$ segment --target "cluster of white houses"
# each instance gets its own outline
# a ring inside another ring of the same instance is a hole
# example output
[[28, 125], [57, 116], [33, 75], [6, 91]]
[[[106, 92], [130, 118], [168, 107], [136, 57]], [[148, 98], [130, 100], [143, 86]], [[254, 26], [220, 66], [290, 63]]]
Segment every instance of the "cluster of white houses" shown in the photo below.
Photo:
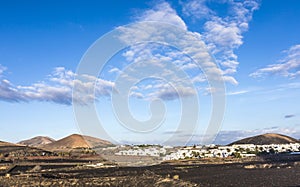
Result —
[[163, 160], [176, 160], [190, 158], [207, 158], [218, 157], [222, 158], [231, 156], [236, 157], [253, 157], [258, 154], [269, 153], [276, 154], [274, 153], [295, 152], [300, 152], [300, 143], [292, 143], [290, 144], [275, 144], [265, 145], [243, 144], [237, 144], [230, 146], [218, 146], [214, 145], [198, 146], [175, 147], [165, 146], [164, 147], [158, 146], [149, 146], [145, 147], [133, 146], [133, 147], [121, 150], [115, 153], [116, 155], [133, 156], [145, 156], [162, 157]]
[[149, 156], [158, 157], [166, 155], [167, 151], [165, 147], [160, 147], [156, 146], [143, 148], [143, 147], [134, 146], [133, 148], [126, 150], [122, 150], [114, 154], [117, 154], [115, 155], [132, 156]]
[[167, 155], [162, 159], [167, 160], [175, 160], [189, 158], [203, 158], [207, 157], [209, 158], [214, 157], [218, 157], [222, 158], [230, 156], [239, 157], [253, 157], [257, 155], [257, 154], [266, 153], [266, 154], [270, 153], [275, 154], [275, 153], [294, 152], [299, 152], [300, 150], [300, 144], [298, 143], [289, 144], [275, 144], [265, 145], [243, 144], [237, 144], [230, 146], [217, 146], [213, 145], [205, 146], [199, 146], [187, 147], [179, 149], [175, 152], [171, 153]]

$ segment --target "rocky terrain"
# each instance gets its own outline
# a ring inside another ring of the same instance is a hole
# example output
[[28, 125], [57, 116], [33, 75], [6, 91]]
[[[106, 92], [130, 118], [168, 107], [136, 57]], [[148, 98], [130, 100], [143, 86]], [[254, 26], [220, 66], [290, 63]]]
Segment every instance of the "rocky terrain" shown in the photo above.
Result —
[[159, 186], [163, 187], [168, 186], [252, 186], [299, 186], [300, 182], [299, 173], [300, 175], [300, 162], [294, 160], [299, 160], [299, 156], [293, 156], [294, 159], [285, 156], [279, 161], [271, 160], [221, 164], [204, 164], [196, 160], [187, 162], [178, 161], [171, 163], [164, 163], [157, 165], [142, 167], [119, 167], [115, 165], [102, 165], [99, 167], [91, 167], [85, 164], [81, 165], [51, 165], [25, 167], [25, 166], [13, 169], [7, 174], [0, 177], [0, 184], [3, 186], [90, 186], [146, 186]]
[[173, 178], [166, 178], [156, 174], [153, 171], [146, 170], [138, 173], [138, 174], [133, 172], [129, 173], [124, 172], [123, 175], [120, 171], [119, 174], [108, 176], [99, 176], [95, 177], [91, 176], [87, 177], [72, 177], [72, 175], [62, 176], [45, 174], [43, 175], [31, 175], [29, 178], [28, 175], [20, 176], [4, 177], [0, 177], [0, 183], [4, 186], [32, 186], [121, 186], [136, 187], [145, 186], [143, 187], [152, 186], [159, 186], [163, 187], [174, 186], [180, 187], [185, 186], [187, 187], [198, 186], [197, 184], [191, 182], [180, 180], [177, 175]]

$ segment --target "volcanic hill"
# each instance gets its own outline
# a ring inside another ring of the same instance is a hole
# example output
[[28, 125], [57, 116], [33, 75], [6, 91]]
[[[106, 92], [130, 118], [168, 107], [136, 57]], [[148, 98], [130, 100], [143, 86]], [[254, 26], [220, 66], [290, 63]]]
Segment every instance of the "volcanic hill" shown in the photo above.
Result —
[[44, 149], [51, 150], [69, 149], [84, 148], [104, 147], [107, 147], [114, 144], [111, 143], [111, 142], [93, 137], [89, 136], [81, 135], [77, 134], [73, 134], [71, 135], [66, 137], [49, 144], [42, 146]]
[[228, 145], [241, 144], [250, 144], [261, 145], [278, 144], [284, 144], [295, 143], [299, 143], [299, 140], [296, 139], [285, 135], [272, 133], [269, 133], [260, 135], [250, 137], [236, 141]]
[[55, 142], [55, 140], [49, 137], [42, 136], [38, 136], [27, 140], [24, 140], [17, 143], [23, 145], [29, 146], [36, 147], [37, 147], [48, 144]]

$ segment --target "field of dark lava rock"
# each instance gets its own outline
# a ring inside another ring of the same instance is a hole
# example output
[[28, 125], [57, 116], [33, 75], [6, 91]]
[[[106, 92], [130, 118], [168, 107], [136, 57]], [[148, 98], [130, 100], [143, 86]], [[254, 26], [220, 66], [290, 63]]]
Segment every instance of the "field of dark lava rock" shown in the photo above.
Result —
[[205, 164], [197, 161], [189, 162], [175, 162], [163, 163], [158, 165], [141, 167], [119, 167], [114, 165], [101, 168], [94, 168], [72, 164], [61, 163], [57, 164], [29, 165], [17, 166], [8, 173], [0, 177], [0, 182], [1, 186], [129, 186], [183, 186], [300, 186], [300, 164], [298, 156], [291, 158], [286, 158], [266, 159], [266, 161], [256, 161], [219, 164], [209, 163]]

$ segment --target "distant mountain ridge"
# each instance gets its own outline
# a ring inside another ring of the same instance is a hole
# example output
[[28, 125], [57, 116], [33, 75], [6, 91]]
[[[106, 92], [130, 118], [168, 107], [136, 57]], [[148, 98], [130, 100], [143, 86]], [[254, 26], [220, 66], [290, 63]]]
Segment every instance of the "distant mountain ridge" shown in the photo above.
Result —
[[78, 148], [84, 148], [103, 147], [107, 147], [113, 145], [111, 142], [97, 138], [89, 136], [76, 134], [72, 134], [72, 135], [66, 137], [49, 144], [43, 145], [42, 148], [49, 150], [71, 149]]
[[17, 143], [19, 144], [28, 146], [37, 147], [38, 147], [48, 144], [55, 142], [55, 140], [49, 137], [45, 136], [36, 136], [36, 137], [26, 140], [24, 140]]
[[20, 146], [20, 145], [8, 142], [2, 141], [0, 141], [0, 147], [7, 146]]
[[300, 143], [300, 141], [296, 139], [285, 135], [272, 133], [266, 133], [268, 134], [264, 134], [251, 137], [246, 138], [233, 142], [230, 144], [228, 145], [241, 144], [250, 144], [261, 145], [278, 144], [283, 144], [296, 143]]

